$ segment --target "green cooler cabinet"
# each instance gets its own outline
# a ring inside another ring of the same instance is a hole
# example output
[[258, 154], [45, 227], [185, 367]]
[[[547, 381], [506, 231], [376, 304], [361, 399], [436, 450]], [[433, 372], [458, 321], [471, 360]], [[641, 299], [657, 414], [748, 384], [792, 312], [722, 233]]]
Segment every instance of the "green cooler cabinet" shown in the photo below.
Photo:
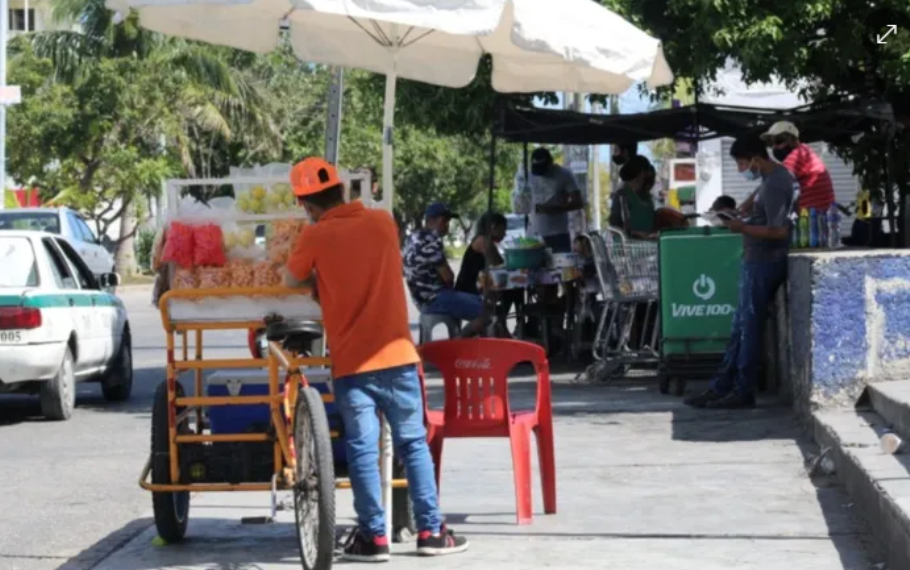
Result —
[[724, 228], [699, 227], [662, 232], [659, 239], [660, 298], [661, 314], [661, 393], [667, 393], [671, 379], [677, 381], [677, 394], [684, 393], [686, 377], [704, 377], [711, 374], [721, 361], [730, 335], [733, 316], [738, 304], [738, 290], [742, 252], [742, 237]]

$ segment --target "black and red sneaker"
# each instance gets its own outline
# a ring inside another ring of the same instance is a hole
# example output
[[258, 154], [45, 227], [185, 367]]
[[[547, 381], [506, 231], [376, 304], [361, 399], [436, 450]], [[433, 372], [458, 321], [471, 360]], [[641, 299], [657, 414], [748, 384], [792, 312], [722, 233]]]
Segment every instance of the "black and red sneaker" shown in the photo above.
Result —
[[443, 526], [437, 534], [432, 534], [428, 531], [422, 531], [418, 533], [417, 548], [418, 555], [427, 556], [438, 556], [458, 553], [466, 551], [468, 547], [468, 542], [466, 538], [461, 536], [456, 536], [454, 532]]
[[347, 539], [343, 548], [341, 558], [349, 561], [373, 563], [390, 561], [390, 548], [388, 538], [384, 536], [373, 537], [371, 538], [363, 534], [359, 529], [355, 529]]

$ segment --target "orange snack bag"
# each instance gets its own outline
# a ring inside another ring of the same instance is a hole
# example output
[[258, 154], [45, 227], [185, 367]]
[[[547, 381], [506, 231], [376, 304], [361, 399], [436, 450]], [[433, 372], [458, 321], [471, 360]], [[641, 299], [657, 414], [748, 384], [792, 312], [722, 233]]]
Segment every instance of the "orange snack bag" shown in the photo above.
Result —
[[196, 276], [193, 270], [191, 269], [181, 267], [177, 267], [174, 272], [171, 285], [171, 289], [177, 290], [182, 289], [195, 289], [197, 284]]
[[269, 261], [255, 263], [253, 266], [253, 287], [275, 287], [279, 286], [281, 282], [281, 278], [275, 266]]
[[228, 287], [230, 282], [230, 275], [226, 269], [222, 267], [196, 267], [197, 277], [197, 286], [201, 289], [208, 289]]
[[254, 267], [252, 262], [247, 260], [232, 260], [228, 262], [227, 269], [230, 275], [230, 287], [237, 288], [248, 288], [254, 286]]

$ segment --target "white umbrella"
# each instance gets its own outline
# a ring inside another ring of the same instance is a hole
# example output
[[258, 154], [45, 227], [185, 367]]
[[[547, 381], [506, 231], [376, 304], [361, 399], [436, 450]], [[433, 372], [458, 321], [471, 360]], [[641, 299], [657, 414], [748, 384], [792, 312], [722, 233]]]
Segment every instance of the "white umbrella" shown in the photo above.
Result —
[[142, 26], [163, 33], [263, 53], [278, 47], [282, 27], [287, 26], [295, 53], [304, 61], [363, 69], [386, 75], [383, 139], [383, 193], [387, 208], [392, 208], [392, 142], [396, 79], [400, 77], [448, 87], [464, 87], [474, 79], [480, 58], [486, 53], [493, 57], [492, 86], [499, 92], [570, 91], [584, 93], [613, 94], [624, 92], [636, 82], [645, 82], [652, 88], [672, 83], [673, 77], [658, 41], [592, 0], [359, 0], [108, 0], [108, 7], [121, 12], [138, 9]]

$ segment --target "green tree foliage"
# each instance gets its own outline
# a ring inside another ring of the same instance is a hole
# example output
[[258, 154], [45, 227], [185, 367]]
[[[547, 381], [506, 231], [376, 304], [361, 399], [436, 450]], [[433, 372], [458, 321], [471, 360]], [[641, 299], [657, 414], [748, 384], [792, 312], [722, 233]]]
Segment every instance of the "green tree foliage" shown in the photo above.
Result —
[[[746, 82], [763, 82], [776, 77], [806, 95], [810, 101], [821, 101], [859, 93], [883, 97], [891, 103], [900, 123], [910, 127], [910, 4], [905, 0], [882, 0], [874, 2], [855, 0], [800, 0], [782, 3], [769, 3], [757, 0], [600, 0], [605, 4], [662, 40], [668, 61], [677, 75], [695, 80], [702, 90], [729, 59], [740, 65]], [[843, 156], [852, 160], [868, 188], [881, 190], [883, 184], [882, 173], [890, 166], [893, 177], [905, 193], [909, 191], [910, 139], [905, 131], [896, 133], [870, 132], [857, 144], [849, 139], [836, 141], [835, 149]], [[888, 143], [894, 146], [894, 160], [888, 165], [883, 150]], [[878, 43], [878, 36], [887, 33], [889, 25], [897, 25], [897, 32], [890, 33], [884, 43]]]

